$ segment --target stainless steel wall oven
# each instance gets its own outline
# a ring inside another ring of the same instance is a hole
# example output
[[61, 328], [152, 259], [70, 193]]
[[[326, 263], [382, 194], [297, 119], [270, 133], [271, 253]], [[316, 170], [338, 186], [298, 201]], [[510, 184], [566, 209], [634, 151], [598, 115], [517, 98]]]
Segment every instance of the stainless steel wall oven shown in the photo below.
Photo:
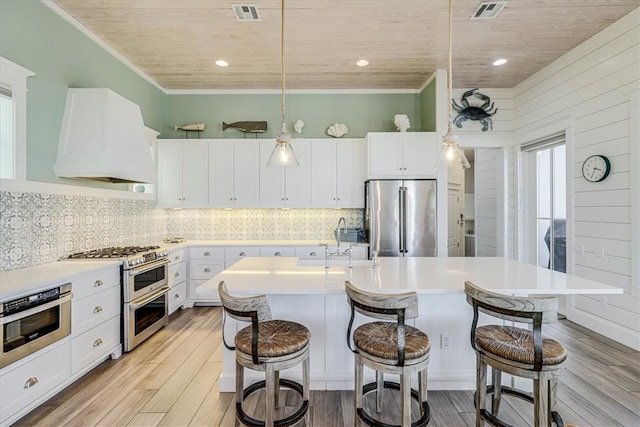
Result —
[[71, 330], [71, 284], [69, 283], [57, 287], [5, 302], [0, 304], [0, 340], [2, 344], [2, 351], [0, 355], [0, 369], [49, 345], [69, 335]]

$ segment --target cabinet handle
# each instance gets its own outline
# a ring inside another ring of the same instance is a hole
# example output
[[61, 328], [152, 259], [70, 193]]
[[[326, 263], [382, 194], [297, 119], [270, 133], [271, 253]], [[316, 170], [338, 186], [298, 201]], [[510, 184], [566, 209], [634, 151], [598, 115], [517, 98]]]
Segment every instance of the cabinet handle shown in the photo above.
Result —
[[403, 170], [402, 166], [401, 168], [400, 166], [399, 170]]
[[236, 199], [238, 198], [233, 198], [234, 201], [238, 200]]
[[211, 256], [211, 253], [207, 251], [207, 252], [204, 253], [204, 256]]
[[239, 256], [243, 257], [246, 256], [246, 253], [244, 252], [241, 252], [240, 251]]
[[316, 256], [316, 252], [311, 252], [310, 251], [309, 256]]
[[276, 251], [274, 255], [277, 256], [281, 256], [281, 252], [278, 251], [277, 253]]
[[235, 199], [231, 198], [228, 200], [232, 201]]
[[177, 271], [174, 275], [174, 277], [179, 277], [179, 273]]
[[176, 261], [181, 259], [181, 257], [179, 256], [175, 256], [174, 260], [176, 260]]
[[175, 294], [174, 297], [174, 299], [178, 299], [179, 298], [179, 294]]
[[205, 267], [204, 272], [211, 272], [211, 269], [210, 268], [206, 268]]
[[100, 280], [96, 280], [94, 284], [94, 287], [99, 287], [103, 285], [104, 284], [102, 280], [98, 279]]
[[103, 309], [100, 305], [94, 308], [93, 313], [98, 313], [104, 310]]
[[99, 338], [95, 340], [93, 344], [93, 347], [97, 347], [103, 343], [103, 341]]
[[282, 201], [286, 200], [284, 199], [286, 198], [281, 198]]
[[404, 168], [405, 172], [407, 169], [405, 166]]
[[38, 382], [38, 381], [37, 377], [31, 377], [26, 381], [24, 385], [24, 389], [27, 389], [37, 384]]
[[337, 200], [340, 201], [341, 200], [338, 196]]
[[335, 201], [336, 199], [334, 196], [333, 200]]
[[288, 198], [285, 198], [286, 201], [288, 201]]

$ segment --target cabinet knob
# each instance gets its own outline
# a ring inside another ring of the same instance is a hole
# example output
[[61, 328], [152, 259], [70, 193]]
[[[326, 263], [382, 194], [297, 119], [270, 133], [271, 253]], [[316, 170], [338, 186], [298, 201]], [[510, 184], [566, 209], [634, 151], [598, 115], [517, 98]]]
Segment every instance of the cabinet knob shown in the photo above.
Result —
[[98, 313], [104, 310], [103, 309], [100, 305], [99, 305], [94, 308], [93, 313]]
[[399, 170], [403, 170], [402, 166], [401, 168], [400, 166]]
[[405, 166], [404, 168], [405, 172], [407, 169]]
[[317, 255], [316, 252], [311, 252], [310, 251], [309, 256], [316, 256]]
[[238, 200], [236, 199], [238, 198], [233, 198], [234, 201]]
[[277, 256], [281, 256], [281, 252], [278, 251], [277, 253], [276, 251], [274, 255]]
[[333, 200], [335, 201], [336, 199], [334, 196]]
[[231, 198], [228, 200], [232, 201], [235, 199]]
[[204, 269], [204, 272], [211, 272], [211, 269], [207, 267], [207, 268]]
[[102, 280], [99, 279], [94, 282], [94, 287], [99, 287], [103, 285], [104, 284]]
[[286, 198], [281, 198], [282, 201], [286, 200], [284, 199]]
[[38, 382], [38, 381], [37, 377], [31, 377], [26, 381], [24, 385], [24, 389], [27, 389], [37, 384]]
[[239, 255], [240, 256], [244, 257], [245, 255], [246, 257], [246, 253], [244, 252], [240, 252]]
[[176, 255], [174, 259], [175, 261], [176, 259], [176, 261], [181, 259], [181, 257], [177, 255]]
[[211, 253], [207, 251], [207, 252], [204, 253], [204, 256], [211, 256]]
[[179, 298], [179, 294], [175, 294], [174, 297], [174, 299], [178, 299]]
[[288, 198], [286, 198], [284, 199], [288, 201]]
[[179, 272], [175, 272], [174, 277], [179, 277], [179, 275], [180, 277]]
[[103, 341], [99, 338], [95, 340], [93, 344], [93, 347], [97, 347], [103, 343]]
[[337, 200], [340, 201], [341, 200], [338, 196]]

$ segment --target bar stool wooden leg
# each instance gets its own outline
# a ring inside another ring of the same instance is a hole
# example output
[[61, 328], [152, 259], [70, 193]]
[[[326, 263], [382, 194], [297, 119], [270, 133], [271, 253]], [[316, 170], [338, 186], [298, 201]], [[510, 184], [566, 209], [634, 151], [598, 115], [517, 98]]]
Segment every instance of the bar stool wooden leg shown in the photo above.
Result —
[[423, 415], [423, 407], [422, 402], [426, 402], [428, 399], [427, 392], [428, 394], [427, 387], [427, 369], [418, 372], [419, 390], [421, 405], [420, 404], [421, 415]]
[[[310, 401], [310, 358], [306, 357], [302, 363], [303, 379], [303, 400]], [[305, 415], [305, 426], [310, 427], [310, 412], [308, 409]]]
[[236, 362], [236, 404], [242, 404], [243, 400], [244, 378], [244, 368], [239, 364], [241, 363]]
[[534, 379], [534, 387], [533, 391], [534, 397], [534, 427], [546, 427], [550, 426], [549, 421], [549, 405], [548, 380], [544, 376], [542, 379]]
[[404, 373], [400, 375], [401, 389], [401, 400], [402, 422], [401, 427], [411, 427], [411, 382], [411, 377], [410, 373]]
[[272, 365], [268, 364], [265, 371], [265, 382], [266, 380], [265, 389], [266, 398], [265, 405], [265, 427], [274, 427], [275, 411], [274, 403], [275, 401], [275, 393], [276, 387], [274, 383], [275, 379], [275, 373], [274, 369]]
[[279, 407], [279, 393], [280, 389], [279, 384], [279, 377], [280, 379], [279, 371], [275, 371], [274, 374], [274, 409], [280, 408]]
[[376, 371], [376, 413], [382, 413], [382, 408], [384, 397], [384, 374], [380, 371]]
[[362, 397], [363, 389], [363, 365], [359, 359], [359, 354], [354, 357], [355, 361], [355, 407], [354, 422], [354, 426], [358, 425], [359, 416], [358, 415], [358, 411], [362, 409], [363, 405], [363, 395]]
[[492, 368], [493, 397], [492, 398], [492, 413], [494, 416], [498, 415], [501, 399], [502, 390], [501, 383], [501, 371], [495, 368]]
[[476, 427], [482, 427], [484, 423], [481, 414], [481, 410], [484, 409], [484, 405], [486, 396], [486, 382], [487, 366], [482, 359], [480, 353], [477, 356], [477, 365], [476, 408]]

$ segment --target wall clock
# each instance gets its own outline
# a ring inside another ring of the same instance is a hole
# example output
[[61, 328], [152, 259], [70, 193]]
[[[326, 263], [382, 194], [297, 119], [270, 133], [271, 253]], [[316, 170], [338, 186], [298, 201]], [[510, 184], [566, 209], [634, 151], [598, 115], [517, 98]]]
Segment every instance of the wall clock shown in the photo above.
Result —
[[587, 181], [592, 182], [599, 182], [604, 180], [609, 175], [611, 166], [609, 160], [606, 156], [602, 155], [594, 155], [587, 158], [584, 162], [582, 168], [582, 172], [583, 176]]

